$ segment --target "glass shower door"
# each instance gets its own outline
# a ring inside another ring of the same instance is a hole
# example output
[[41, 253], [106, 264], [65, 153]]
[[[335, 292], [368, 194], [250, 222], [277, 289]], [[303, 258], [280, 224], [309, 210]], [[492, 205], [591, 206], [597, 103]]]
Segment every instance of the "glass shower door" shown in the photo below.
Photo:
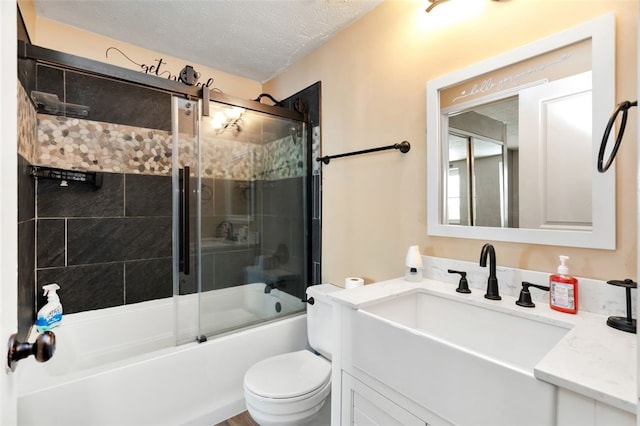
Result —
[[279, 116], [212, 100], [209, 105], [209, 116], [202, 118], [200, 130], [200, 240], [199, 335], [214, 336], [304, 311], [303, 299], [309, 276], [308, 229], [309, 213], [308, 186], [310, 157], [307, 150], [307, 129], [302, 117]]
[[172, 97], [172, 192], [173, 224], [172, 222], [174, 303], [175, 320], [174, 325], [177, 344], [191, 342], [199, 337], [198, 296], [201, 287], [200, 272], [200, 202], [201, 196], [200, 165], [199, 120], [200, 102]]
[[309, 190], [310, 174], [310, 156], [306, 123], [302, 114], [274, 108], [274, 112], [252, 110], [246, 107], [252, 102], [241, 101], [242, 107], [225, 102], [210, 101], [208, 117], [201, 115], [202, 103], [175, 97], [172, 108], [173, 130], [173, 207], [174, 297], [177, 344], [205, 340], [209, 338], [305, 311], [303, 301], [310, 274], [309, 236], [310, 210]]

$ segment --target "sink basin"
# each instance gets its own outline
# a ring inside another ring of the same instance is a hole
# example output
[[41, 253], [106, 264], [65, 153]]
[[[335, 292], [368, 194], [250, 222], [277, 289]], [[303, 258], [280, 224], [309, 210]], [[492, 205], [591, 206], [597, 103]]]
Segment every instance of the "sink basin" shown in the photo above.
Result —
[[363, 307], [353, 313], [352, 320], [352, 359], [354, 367], [413, 400], [448, 424], [537, 425], [555, 423], [556, 387], [533, 377], [533, 368], [555, 344], [564, 337], [570, 328], [505, 310], [503, 302], [498, 302], [503, 309], [492, 309], [479, 302], [469, 302], [419, 290]]
[[542, 358], [570, 330], [565, 327], [503, 312], [423, 292], [415, 292], [363, 308], [362, 310], [399, 325], [424, 333], [433, 338], [492, 359], [509, 364], [526, 372], [533, 373], [533, 368]]

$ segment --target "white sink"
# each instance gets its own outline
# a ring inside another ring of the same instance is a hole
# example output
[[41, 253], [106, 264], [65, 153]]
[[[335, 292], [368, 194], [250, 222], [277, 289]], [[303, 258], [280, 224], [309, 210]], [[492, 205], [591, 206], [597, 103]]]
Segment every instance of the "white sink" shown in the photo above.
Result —
[[551, 348], [570, 330], [555, 324], [518, 316], [503, 312], [419, 291], [373, 305], [362, 310], [396, 324], [404, 326], [459, 347], [524, 370], [532, 374], [534, 367]]
[[534, 377], [533, 368], [556, 343], [565, 336], [570, 329], [547, 321], [530, 318], [490, 307], [490, 302], [483, 306], [418, 290], [411, 293], [388, 299], [355, 311], [352, 320], [352, 360], [355, 367], [415, 401], [448, 423], [459, 425], [532, 425], [555, 424], [555, 387]]

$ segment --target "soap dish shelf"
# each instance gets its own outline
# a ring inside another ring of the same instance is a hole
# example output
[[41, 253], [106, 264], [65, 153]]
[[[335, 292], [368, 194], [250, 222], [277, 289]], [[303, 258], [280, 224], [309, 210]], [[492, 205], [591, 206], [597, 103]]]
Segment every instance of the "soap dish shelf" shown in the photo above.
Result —
[[60, 186], [67, 186], [69, 181], [78, 182], [85, 182], [93, 185], [94, 189], [98, 189], [102, 187], [103, 179], [102, 173], [94, 172], [76, 171], [40, 166], [31, 166], [30, 173], [33, 177], [54, 180], [60, 180], [61, 182]]

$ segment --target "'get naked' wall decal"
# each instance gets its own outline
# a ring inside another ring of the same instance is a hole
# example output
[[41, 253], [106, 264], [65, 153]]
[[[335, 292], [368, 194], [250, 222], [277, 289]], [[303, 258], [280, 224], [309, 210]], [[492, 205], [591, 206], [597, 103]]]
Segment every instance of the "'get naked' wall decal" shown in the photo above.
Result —
[[161, 58], [154, 60], [152, 65], [138, 63], [130, 58], [123, 52], [119, 49], [115, 47], [110, 47], [106, 49], [105, 56], [109, 59], [109, 53], [113, 50], [121, 54], [126, 59], [140, 68], [141, 72], [167, 78], [171, 80], [178, 81], [190, 86], [200, 86], [209, 87], [213, 84], [214, 80], [211, 76], [205, 83], [199, 83], [200, 73], [196, 72], [192, 66], [187, 65], [181, 70], [179, 74], [175, 74], [168, 70], [162, 69], [163, 66], [168, 64]]

